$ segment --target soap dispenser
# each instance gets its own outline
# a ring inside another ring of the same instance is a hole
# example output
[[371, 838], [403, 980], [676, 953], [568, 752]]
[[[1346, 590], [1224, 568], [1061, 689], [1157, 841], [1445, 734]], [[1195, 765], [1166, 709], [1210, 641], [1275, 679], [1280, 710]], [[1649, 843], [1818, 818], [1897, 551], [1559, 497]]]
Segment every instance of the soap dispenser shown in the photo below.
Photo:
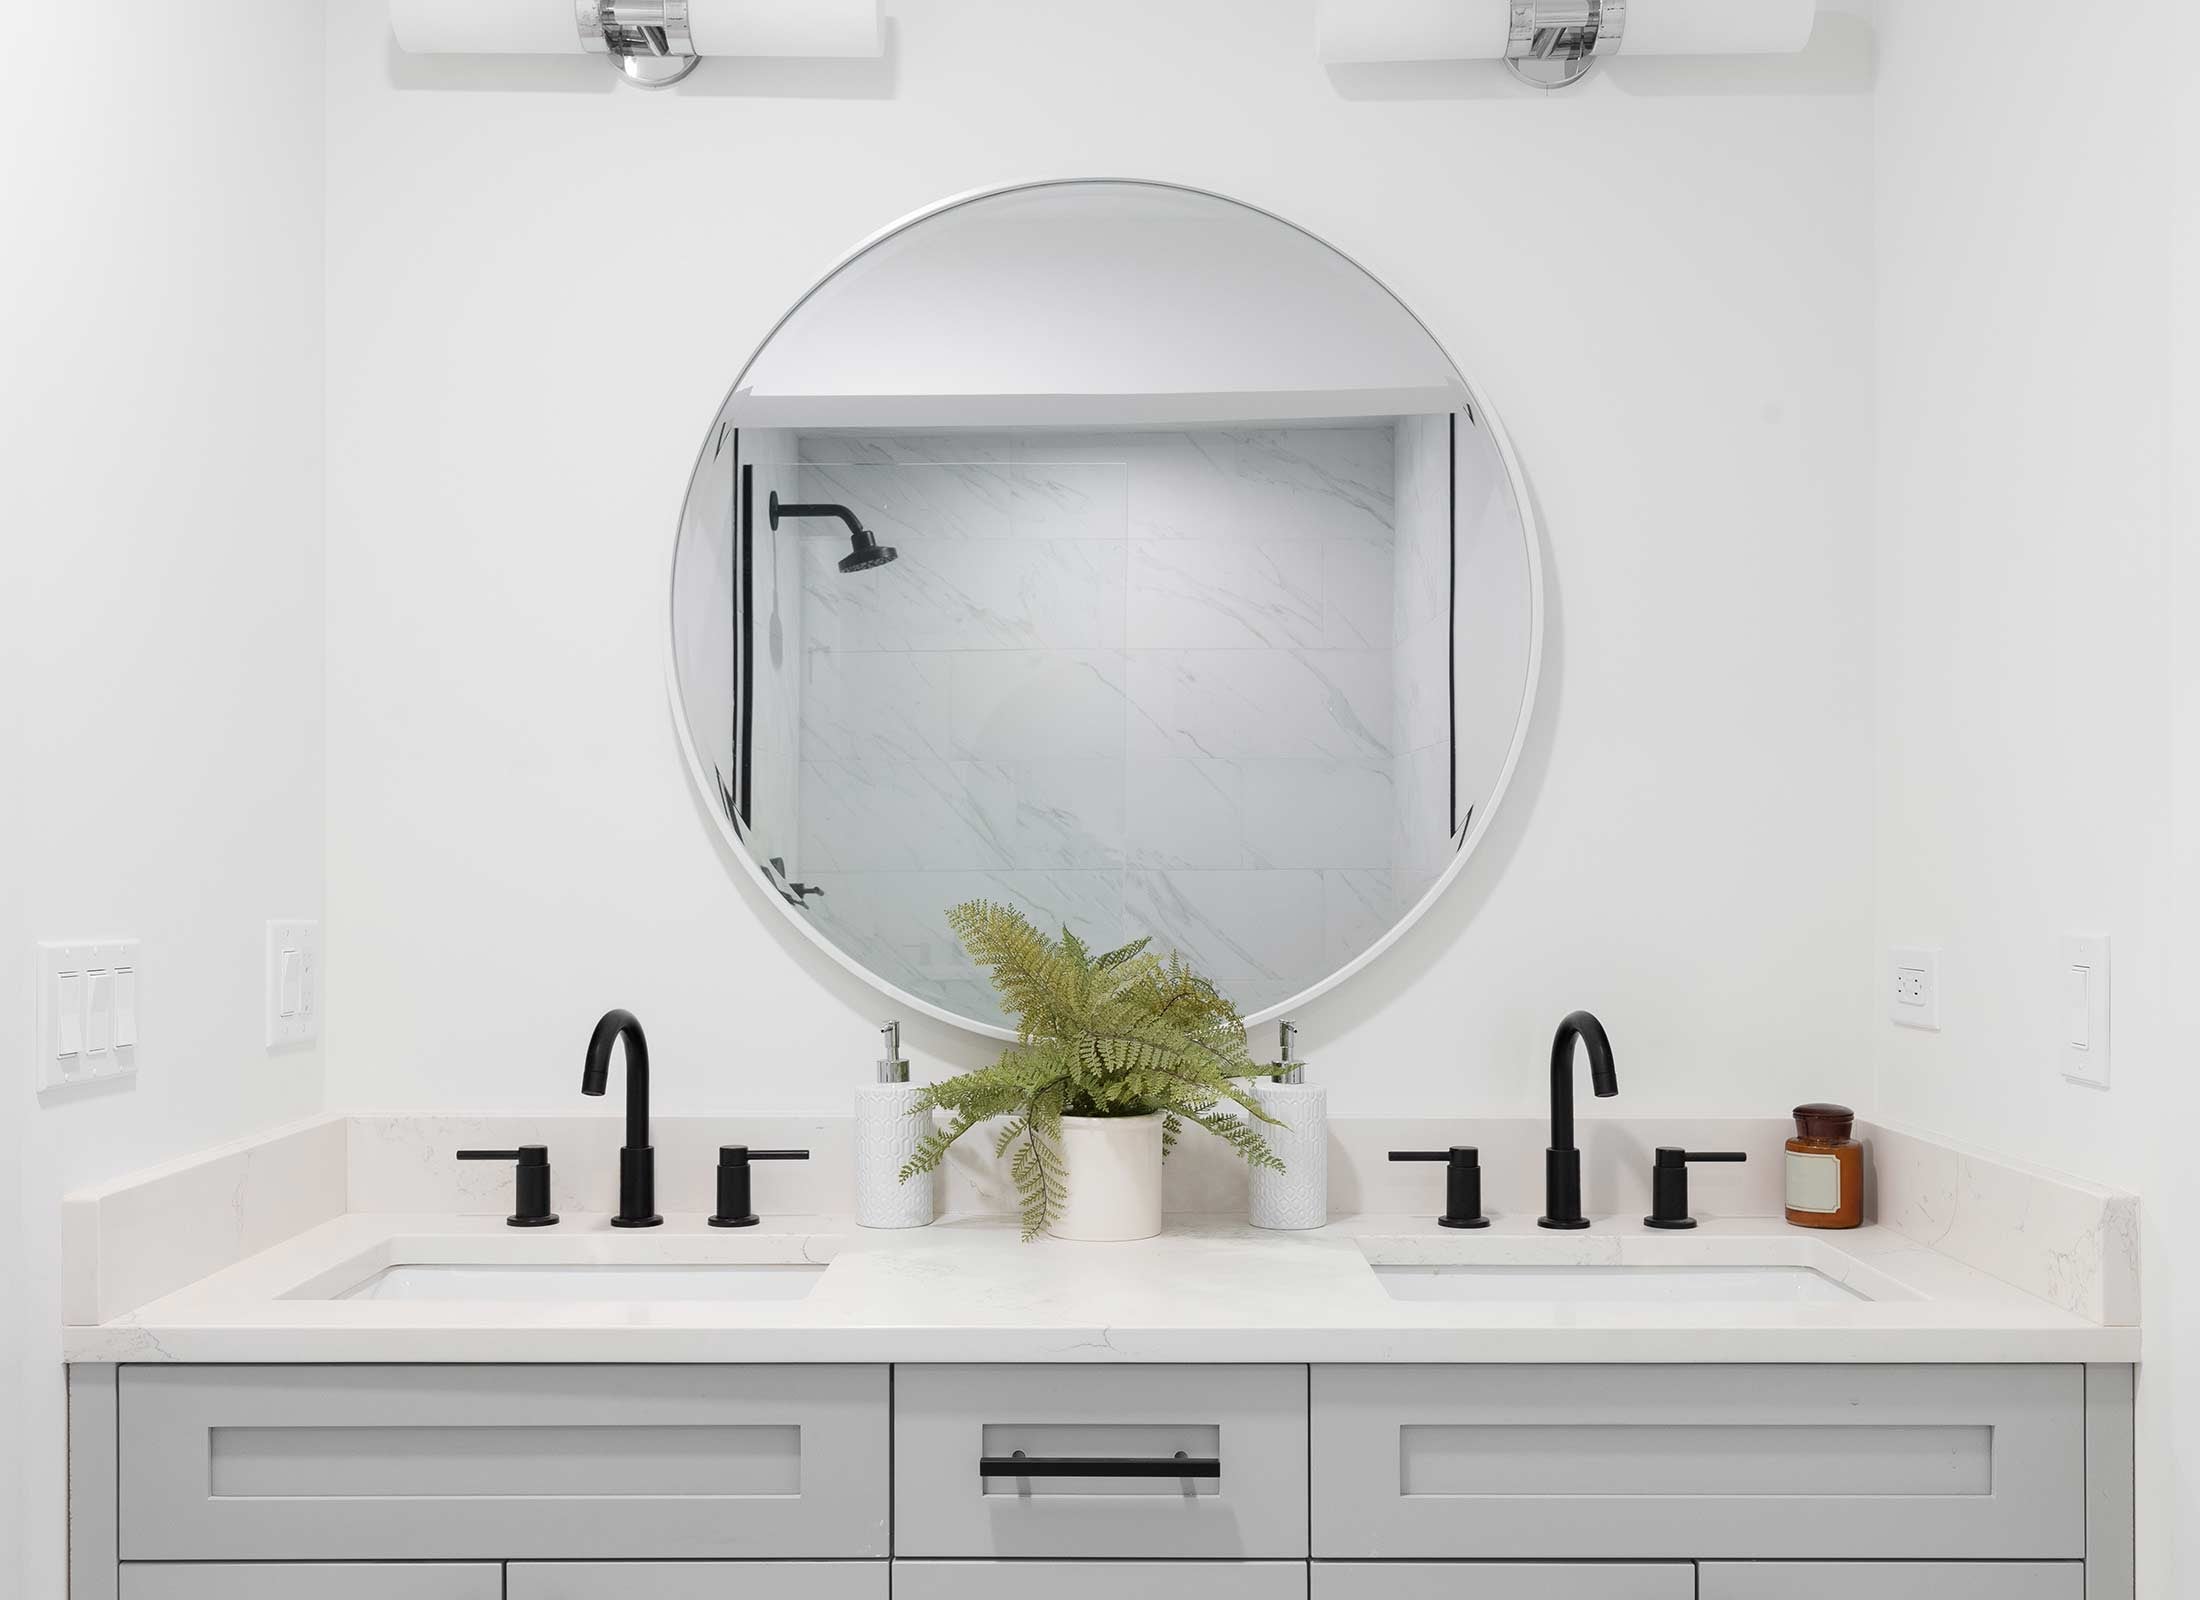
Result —
[[856, 1221], [860, 1226], [885, 1229], [921, 1227], [934, 1221], [934, 1174], [915, 1174], [905, 1184], [899, 1176], [904, 1166], [916, 1156], [920, 1140], [929, 1129], [929, 1119], [918, 1112], [922, 1090], [909, 1081], [909, 1063], [901, 1057], [898, 1020], [882, 1024], [883, 1055], [877, 1064], [876, 1081], [857, 1087], [854, 1135], [854, 1170], [856, 1193]]
[[1282, 1230], [1316, 1229], [1326, 1224], [1328, 1190], [1326, 1088], [1305, 1083], [1304, 1065], [1295, 1052], [1296, 1024], [1288, 1019], [1279, 1023], [1280, 1051], [1268, 1074], [1254, 1081], [1251, 1092], [1256, 1103], [1282, 1126], [1261, 1123], [1257, 1129], [1283, 1164], [1283, 1170], [1255, 1169], [1250, 1176], [1250, 1222], [1258, 1228]]

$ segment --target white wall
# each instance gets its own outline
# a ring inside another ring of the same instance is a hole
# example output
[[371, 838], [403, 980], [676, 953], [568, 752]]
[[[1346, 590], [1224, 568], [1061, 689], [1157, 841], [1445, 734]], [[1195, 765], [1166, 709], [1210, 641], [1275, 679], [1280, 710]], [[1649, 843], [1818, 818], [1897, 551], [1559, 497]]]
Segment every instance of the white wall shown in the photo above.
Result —
[[[779, 314], [851, 243], [917, 206], [989, 181], [1082, 172], [1180, 179], [1265, 205], [1329, 237], [1398, 289], [1496, 400], [1527, 462], [1549, 533], [1554, 623], [1542, 718], [1511, 808], [1458, 890], [1371, 972], [1307, 1009], [1304, 1037], [1342, 1112], [1538, 1109], [1550, 1029], [1569, 1007], [1594, 1005], [1613, 1028], [1628, 1110], [1778, 1112], [1801, 1098], [1862, 1095], [1870, 976], [1870, 395], [1869, 32], [1835, 15], [1808, 56], [1720, 66], [1638, 61], [1563, 99], [1515, 91], [1495, 68], [1321, 70], [1308, 0], [1130, 0], [1105, 7], [901, 0], [885, 64], [709, 63], [678, 93], [620, 91], [600, 63], [410, 59], [392, 51], [380, 0], [335, 0], [329, 69], [329, 948], [332, 1099], [347, 1106], [568, 1106], [581, 1042], [601, 1008], [626, 1004], [651, 1028], [667, 1108], [837, 1108], [871, 1056], [879, 999], [812, 951], [720, 860], [678, 758], [660, 676], [665, 558], [695, 450], [727, 384]], [[983, 1057], [982, 1042], [929, 1023], [908, 1033], [921, 1072]]]
[[[0, 1278], [7, 1303], [0, 1375], [0, 1593], [50, 1600], [61, 1593], [63, 1546], [58, 1197], [63, 1190], [318, 1110], [325, 1088], [318, 1050], [272, 1056], [262, 1047], [262, 923], [271, 916], [318, 916], [322, 881], [322, 20], [317, 7], [216, 0], [204, 5], [94, 8], [68, 19], [70, 69], [19, 71], [0, 102], [6, 248], [0, 251], [0, 438], [8, 455], [0, 480], [1, 885]], [[33, 1099], [26, 1071], [33, 940], [106, 935], [140, 938], [142, 1041], [136, 1085]]]
[[[2172, 307], [2184, 321], [2189, 386], [2196, 256], [2173, 273], [2174, 196], [2192, 226], [2194, 170], [2173, 163], [2170, 84], [2134, 85], [2074, 58], [2064, 32], [2008, 26], [2003, 4], [1884, 7], [1878, 109], [1877, 940], [1939, 946], [1942, 1032], [1873, 1028], [1879, 1114], [2141, 1192], [2147, 1357], [2140, 1382], [2142, 1596], [2188, 1592], [2199, 1553], [2192, 1531], [2200, 1381], [2190, 1356], [2200, 1319], [2188, 1234], [2200, 1207], [2183, 1142], [2200, 1108], [2194, 1087], [2195, 818], [2200, 629], [2188, 480], [2180, 553], [2171, 471]], [[2105, 1093], [2061, 1079], [2057, 938], [2072, 931], [2112, 936], [2113, 1087]], [[2125, 19], [2143, 36], [2168, 37], [2172, 6], [2158, 0]], [[2164, 60], [2190, 82], [2191, 54]]]

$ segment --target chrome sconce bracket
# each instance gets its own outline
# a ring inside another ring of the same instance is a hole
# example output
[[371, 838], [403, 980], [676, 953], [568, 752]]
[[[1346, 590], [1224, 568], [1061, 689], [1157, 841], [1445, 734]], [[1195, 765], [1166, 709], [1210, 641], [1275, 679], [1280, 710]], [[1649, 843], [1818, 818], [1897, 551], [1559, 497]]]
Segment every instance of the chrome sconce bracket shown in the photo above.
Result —
[[1511, 0], [1506, 69], [1521, 82], [1546, 91], [1569, 87], [1585, 78], [1599, 59], [1618, 53], [1624, 36], [1628, 0]]
[[628, 81], [644, 88], [662, 88], [683, 80], [699, 61], [689, 32], [689, 0], [574, 0], [576, 24], [584, 49], [602, 55]]

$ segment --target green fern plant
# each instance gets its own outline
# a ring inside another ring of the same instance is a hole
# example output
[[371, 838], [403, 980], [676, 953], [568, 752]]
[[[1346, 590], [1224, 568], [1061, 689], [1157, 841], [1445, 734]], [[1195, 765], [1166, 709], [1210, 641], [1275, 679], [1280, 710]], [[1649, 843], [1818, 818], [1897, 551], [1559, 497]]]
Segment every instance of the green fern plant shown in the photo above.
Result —
[[[1063, 1116], [1114, 1117], [1162, 1114], [1164, 1155], [1173, 1148], [1187, 1123], [1224, 1140], [1250, 1166], [1281, 1171], [1283, 1165], [1252, 1121], [1282, 1125], [1261, 1109], [1242, 1082], [1261, 1071], [1248, 1054], [1244, 1025], [1233, 1005], [1177, 954], [1156, 955], [1146, 937], [1097, 956], [1067, 928], [1053, 941], [1013, 908], [976, 899], [950, 908], [946, 919], [970, 956], [986, 967], [1017, 1027], [1017, 1041], [996, 1063], [934, 1084], [923, 1091], [916, 1114], [947, 1111], [952, 1122], [928, 1134], [900, 1173], [901, 1181], [936, 1170], [958, 1139], [982, 1122], [1004, 1118], [995, 1136], [995, 1157], [1007, 1157], [1021, 1204], [1024, 1239], [1040, 1235], [1059, 1215], [1069, 1183], [1059, 1144]], [[1253, 1119], [1243, 1120], [1221, 1108], [1227, 1100]]]

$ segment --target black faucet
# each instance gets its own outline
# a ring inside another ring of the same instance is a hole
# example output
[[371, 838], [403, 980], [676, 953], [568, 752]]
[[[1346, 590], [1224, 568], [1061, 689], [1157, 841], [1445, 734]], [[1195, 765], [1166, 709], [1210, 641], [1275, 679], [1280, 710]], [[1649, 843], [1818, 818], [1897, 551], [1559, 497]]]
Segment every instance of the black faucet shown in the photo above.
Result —
[[649, 1141], [649, 1071], [646, 1041], [639, 1022], [629, 1011], [615, 1009], [606, 1013], [595, 1027], [585, 1055], [582, 1094], [601, 1097], [606, 1091], [610, 1052], [615, 1039], [625, 1038], [627, 1136], [620, 1152], [620, 1207], [610, 1225], [625, 1228], [656, 1226], [663, 1222], [654, 1205], [654, 1153]]
[[1580, 1153], [1574, 1142], [1573, 1083], [1574, 1044], [1577, 1038], [1588, 1048], [1593, 1092], [1600, 1099], [1618, 1094], [1611, 1046], [1603, 1026], [1594, 1015], [1584, 1010], [1571, 1013], [1561, 1022], [1553, 1042], [1551, 1057], [1552, 1135], [1546, 1154], [1546, 1210], [1538, 1220], [1542, 1228], [1576, 1230], [1590, 1226], [1581, 1209]]

